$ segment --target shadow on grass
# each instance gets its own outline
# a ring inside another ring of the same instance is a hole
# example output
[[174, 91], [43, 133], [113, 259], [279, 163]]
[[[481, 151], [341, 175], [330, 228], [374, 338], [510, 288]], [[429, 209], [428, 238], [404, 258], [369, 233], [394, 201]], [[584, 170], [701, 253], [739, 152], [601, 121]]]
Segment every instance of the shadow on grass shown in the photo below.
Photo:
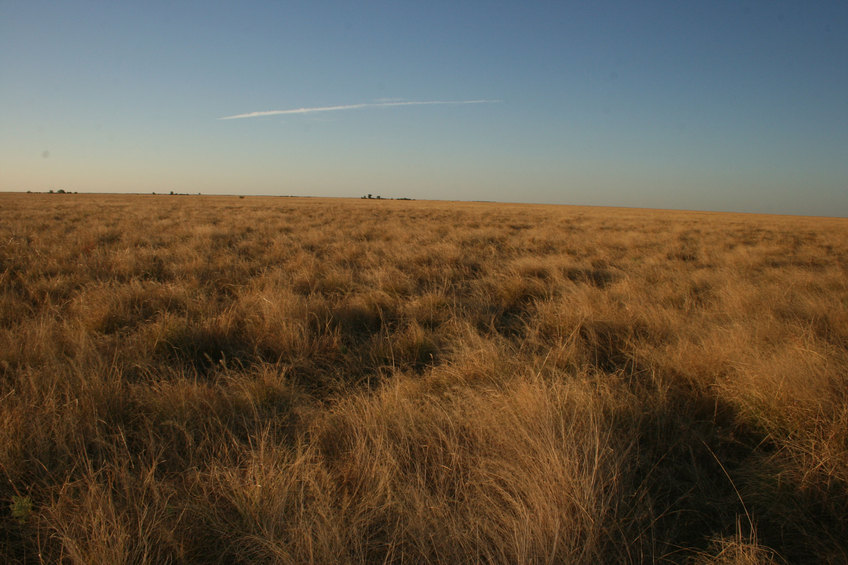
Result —
[[[619, 423], [622, 436], [635, 432], [629, 489], [637, 503], [634, 508], [646, 505], [652, 518], [643, 534], [652, 547], [644, 547], [655, 559], [685, 562], [696, 555], [705, 555], [714, 550], [716, 539], [732, 539], [740, 533], [791, 562], [848, 563], [848, 524], [844, 519], [848, 510], [845, 484], [836, 480], [826, 488], [805, 489], [786, 475], [776, 463], [780, 458], [777, 446], [769, 436], [745, 424], [734, 407], [708, 391], [677, 383], [673, 388], [649, 390], [652, 385], [632, 380], [629, 386], [643, 389], [636, 394], [645, 401], [626, 409]], [[814, 556], [809, 554], [811, 546], [821, 552]]]

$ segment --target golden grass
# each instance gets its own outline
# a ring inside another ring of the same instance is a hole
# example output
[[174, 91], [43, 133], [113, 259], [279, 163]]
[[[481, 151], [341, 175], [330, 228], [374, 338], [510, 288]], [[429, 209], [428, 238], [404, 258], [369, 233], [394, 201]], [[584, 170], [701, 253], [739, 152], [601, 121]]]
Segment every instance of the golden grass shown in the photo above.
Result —
[[645, 562], [725, 563], [848, 562], [848, 220], [620, 209], [399, 201], [170, 196], [16, 195], [0, 194], [0, 498], [7, 510], [0, 519], [0, 553], [10, 562], [550, 563]]

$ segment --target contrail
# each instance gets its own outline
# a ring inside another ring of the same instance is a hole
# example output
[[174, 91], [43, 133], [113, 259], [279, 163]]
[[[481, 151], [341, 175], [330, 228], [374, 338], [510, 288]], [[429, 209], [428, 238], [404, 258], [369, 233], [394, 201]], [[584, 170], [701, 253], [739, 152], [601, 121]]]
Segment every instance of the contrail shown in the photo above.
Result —
[[426, 105], [456, 105], [498, 103], [502, 100], [478, 99], [480, 100], [442, 101], [403, 101], [364, 103], [334, 106], [299, 108], [294, 109], [259, 111], [217, 118], [221, 120], [241, 119], [276, 115], [297, 114], [302, 114], [348, 110], [377, 107], [409, 106]]

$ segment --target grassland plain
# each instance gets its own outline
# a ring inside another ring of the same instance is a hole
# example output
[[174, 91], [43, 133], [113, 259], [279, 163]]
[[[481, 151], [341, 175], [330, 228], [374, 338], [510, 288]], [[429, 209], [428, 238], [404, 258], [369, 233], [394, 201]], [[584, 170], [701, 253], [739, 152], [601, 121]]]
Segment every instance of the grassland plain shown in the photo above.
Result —
[[9, 562], [129, 563], [420, 563], [848, 563], [848, 220], [645, 210], [436, 202], [232, 197], [1, 194], [0, 213], [0, 553]]

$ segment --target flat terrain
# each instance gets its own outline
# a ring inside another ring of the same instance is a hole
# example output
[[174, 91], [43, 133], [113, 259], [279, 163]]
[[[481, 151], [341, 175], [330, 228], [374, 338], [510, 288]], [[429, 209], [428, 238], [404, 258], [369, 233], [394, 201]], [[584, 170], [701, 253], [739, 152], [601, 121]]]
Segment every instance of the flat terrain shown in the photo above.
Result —
[[334, 563], [717, 563], [848, 562], [848, 220], [598, 208], [433, 202], [239, 197], [0, 194], [0, 553], [8, 562], [129, 563]]

